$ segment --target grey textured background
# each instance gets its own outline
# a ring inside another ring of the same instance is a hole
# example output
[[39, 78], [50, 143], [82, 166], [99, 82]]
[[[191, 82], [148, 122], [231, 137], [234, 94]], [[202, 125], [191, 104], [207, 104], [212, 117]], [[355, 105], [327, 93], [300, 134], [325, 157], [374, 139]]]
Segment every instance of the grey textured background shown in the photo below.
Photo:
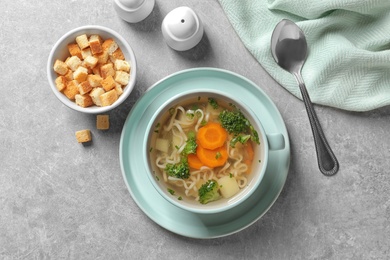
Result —
[[[390, 259], [390, 170], [389, 107], [365, 113], [356, 113], [315, 106], [326, 135], [340, 162], [340, 172], [330, 179], [320, 174], [317, 167], [312, 136], [303, 103], [278, 85], [249, 54], [232, 28], [217, 0], [181, 1], [173, 0], [169, 1], [157, 0], [153, 13], [143, 22], [129, 25], [117, 16], [110, 1], [91, 1], [83, 0], [61, 1], [0, 1], [0, 165], [0, 259], [251, 259]], [[150, 220], [135, 204], [126, 188], [119, 165], [119, 143], [122, 126], [133, 104], [148, 87], [165, 76], [183, 69], [205, 66], [223, 68], [244, 75], [257, 84], [272, 98], [285, 120], [291, 139], [291, 165], [287, 181], [282, 194], [266, 215], [247, 229], [227, 237], [209, 240], [199, 240], [182, 237], [165, 230]], [[50, 90], [46, 75], [46, 64], [49, 53], [56, 40], [69, 30], [87, 24], [95, 24], [110, 27], [124, 36], [133, 48], [138, 60], [138, 77], [135, 89], [125, 103], [110, 113], [112, 126], [108, 132], [95, 130], [95, 116], [82, 114], [71, 110], [60, 103]], [[173, 51], [164, 43], [160, 29], [163, 18], [170, 10], [185, 4], [194, 9], [204, 22], [206, 35], [203, 42], [192, 51], [181, 53]], [[93, 143], [88, 146], [78, 145], [73, 132], [89, 127], [93, 132]]]

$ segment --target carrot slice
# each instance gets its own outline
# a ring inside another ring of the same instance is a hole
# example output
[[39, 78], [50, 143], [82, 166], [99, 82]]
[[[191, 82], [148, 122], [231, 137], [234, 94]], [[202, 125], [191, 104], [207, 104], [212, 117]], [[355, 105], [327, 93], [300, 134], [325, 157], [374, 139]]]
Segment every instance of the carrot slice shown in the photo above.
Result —
[[189, 154], [187, 158], [188, 159], [188, 163], [190, 167], [191, 168], [196, 169], [200, 169], [203, 165], [204, 167], [204, 165], [195, 154]]
[[218, 123], [213, 122], [209, 122], [209, 123], [199, 129], [197, 136], [197, 139], [199, 143], [203, 148], [210, 149], [212, 150], [220, 147], [223, 146], [226, 141], [227, 137], [227, 133], [225, 129]]
[[254, 154], [253, 148], [251, 142], [247, 142], [245, 145], [245, 150], [246, 154], [245, 154], [247, 159], [251, 161], [253, 160]]
[[197, 150], [197, 156], [202, 163], [206, 166], [213, 168], [221, 166], [225, 164], [228, 158], [228, 153], [225, 147], [219, 147], [213, 150], [204, 148], [200, 145], [198, 145]]

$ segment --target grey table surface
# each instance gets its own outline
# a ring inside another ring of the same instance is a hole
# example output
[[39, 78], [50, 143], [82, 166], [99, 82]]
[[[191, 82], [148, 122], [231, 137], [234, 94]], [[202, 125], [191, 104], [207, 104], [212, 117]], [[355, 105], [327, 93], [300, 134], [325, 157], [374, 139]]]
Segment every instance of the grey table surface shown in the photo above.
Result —
[[[246, 49], [230, 24], [217, 0], [175, 0], [169, 1], [157, 0], [153, 12], [145, 21], [130, 25], [117, 16], [110, 1], [92, 1], [83, 0], [61, 1], [0, 1], [0, 69], [1, 73], [0, 94], [0, 259], [268, 259], [390, 259], [390, 170], [389, 107], [363, 113], [351, 112], [320, 106], [315, 107], [326, 135], [340, 162], [340, 172], [334, 177], [325, 177], [318, 170], [312, 136], [303, 103], [274, 81]], [[162, 228], [147, 217], [134, 202], [122, 177], [119, 160], [119, 145], [122, 127], [131, 108], [149, 86], [172, 73], [193, 67], [215, 67], [230, 70], [246, 77], [259, 85], [274, 102], [284, 118], [290, 136], [291, 148], [291, 162], [286, 184], [277, 201], [263, 217], [244, 230], [229, 236], [206, 240], [183, 237]], [[67, 31], [86, 24], [102, 25], [112, 28], [124, 36], [133, 48], [138, 60], [138, 76], [135, 88], [126, 102], [110, 113], [112, 127], [107, 131], [96, 131], [95, 116], [76, 112], [62, 105], [50, 90], [46, 74], [46, 64], [49, 53], [55, 42]], [[194, 8], [204, 23], [206, 35], [201, 48], [182, 53], [170, 49], [163, 40], [160, 28], [164, 15], [182, 4]], [[86, 128], [93, 129], [93, 143], [85, 147], [75, 141], [75, 131]]]

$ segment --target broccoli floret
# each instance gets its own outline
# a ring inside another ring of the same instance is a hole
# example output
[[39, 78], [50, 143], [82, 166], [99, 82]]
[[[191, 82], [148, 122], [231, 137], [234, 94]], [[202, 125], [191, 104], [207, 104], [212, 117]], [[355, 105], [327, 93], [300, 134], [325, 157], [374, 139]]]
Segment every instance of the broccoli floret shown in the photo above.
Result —
[[208, 181], [202, 185], [198, 191], [199, 198], [199, 202], [202, 204], [206, 204], [212, 201], [218, 200], [221, 196], [218, 191], [219, 190], [219, 186], [216, 180], [210, 180]]
[[186, 158], [182, 158], [180, 162], [175, 164], [168, 163], [165, 168], [165, 170], [169, 176], [176, 177], [176, 178], [185, 179], [189, 178], [190, 174], [190, 171], [187, 159]]
[[248, 128], [250, 124], [249, 122], [241, 112], [241, 111], [237, 110], [231, 111], [224, 109], [219, 115], [219, 119], [221, 123], [221, 124], [229, 133], [234, 134], [239, 134], [246, 131]]
[[244, 144], [252, 137], [249, 135], [237, 135], [239, 136], [235, 136], [230, 142], [230, 146], [234, 148], [237, 142], [241, 142], [239, 143]]
[[190, 120], [192, 120], [195, 116], [195, 114], [193, 113], [186, 113], [187, 118]]
[[211, 105], [213, 109], [218, 109], [219, 106], [217, 102], [214, 98], [208, 98], [208, 101], [210, 105]]
[[196, 152], [197, 145], [196, 140], [196, 136], [194, 132], [189, 132], [187, 138], [187, 139], [185, 147], [182, 152], [183, 155], [195, 154]]
[[240, 137], [241, 134], [243, 136], [250, 135], [251, 139], [258, 144], [260, 143], [258, 134], [247, 118], [243, 115], [241, 111], [237, 109], [231, 111], [224, 109], [219, 115], [219, 119], [221, 123], [222, 127], [226, 129], [229, 134], [235, 135], [235, 138], [238, 137], [238, 140], [233, 143], [233, 148], [236, 142], [238, 141], [242, 141], [246, 138]]

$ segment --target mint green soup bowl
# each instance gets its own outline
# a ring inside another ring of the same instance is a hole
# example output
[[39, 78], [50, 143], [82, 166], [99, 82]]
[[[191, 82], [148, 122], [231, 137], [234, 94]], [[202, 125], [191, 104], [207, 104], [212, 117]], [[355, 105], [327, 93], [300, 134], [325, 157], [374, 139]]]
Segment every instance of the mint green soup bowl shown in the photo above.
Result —
[[[285, 145], [285, 136], [278, 132], [266, 134], [261, 121], [261, 113], [252, 109], [251, 105], [246, 103], [240, 96], [219, 87], [212, 88], [199, 86], [191, 86], [180, 91], [172, 92], [165, 92], [158, 96], [160, 106], [152, 112], [143, 140], [143, 160], [146, 164], [146, 173], [151, 184], [164, 199], [174, 205], [186, 211], [201, 214], [212, 214], [224, 212], [243, 204], [258, 188], [262, 181], [267, 168], [269, 152], [275, 150], [283, 149]], [[193, 197], [189, 197], [179, 188], [169, 183], [164, 181], [163, 171], [155, 164], [158, 154], [156, 150], [156, 141], [163, 126], [171, 115], [169, 110], [179, 105], [189, 105], [195, 103], [207, 103], [209, 98], [216, 100], [218, 105], [229, 109], [232, 104], [242, 112], [258, 133], [260, 144], [258, 145], [253, 142], [253, 146], [254, 156], [250, 168], [250, 172], [247, 176], [247, 183], [236, 194], [229, 198], [221, 198], [203, 205]]]

